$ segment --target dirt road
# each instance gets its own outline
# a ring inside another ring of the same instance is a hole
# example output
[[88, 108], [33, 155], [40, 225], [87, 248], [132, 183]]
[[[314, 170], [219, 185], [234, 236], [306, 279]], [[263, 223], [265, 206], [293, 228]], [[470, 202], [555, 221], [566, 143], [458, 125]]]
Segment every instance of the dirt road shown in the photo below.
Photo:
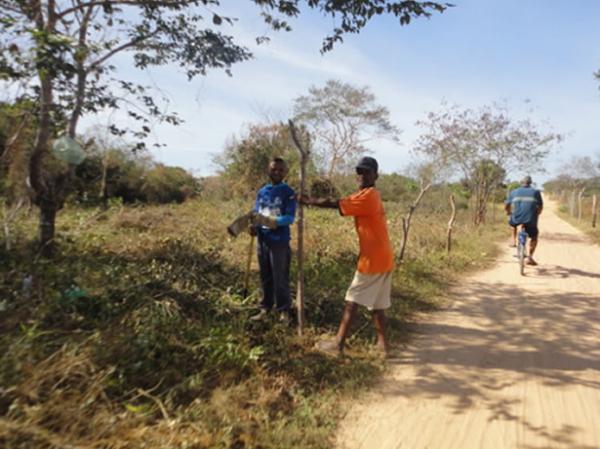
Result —
[[338, 434], [338, 448], [365, 449], [600, 449], [600, 247], [592, 245], [583, 234], [559, 218], [547, 207], [540, 219], [541, 238], [537, 254], [539, 267], [527, 267], [527, 277], [520, 277], [513, 249], [507, 247], [493, 268], [465, 280], [463, 286], [457, 289], [454, 304], [418, 326], [416, 338], [392, 363], [389, 374], [379, 387], [349, 411]]

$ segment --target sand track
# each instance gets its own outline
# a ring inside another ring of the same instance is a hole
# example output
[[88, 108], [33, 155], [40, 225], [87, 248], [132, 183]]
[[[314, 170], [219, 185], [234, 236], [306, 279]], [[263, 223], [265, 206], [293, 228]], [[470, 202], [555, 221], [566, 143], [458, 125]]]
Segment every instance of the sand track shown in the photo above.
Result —
[[417, 326], [415, 339], [391, 364], [388, 374], [378, 387], [350, 409], [338, 432], [337, 447], [347, 449], [548, 449], [600, 449], [600, 247], [592, 245], [582, 233], [559, 218], [548, 206], [540, 220], [540, 245], [536, 254], [540, 266], [527, 268], [527, 276], [520, 277], [513, 249], [506, 247], [493, 268], [467, 278], [453, 295], [455, 301], [448, 309], [434, 314]]

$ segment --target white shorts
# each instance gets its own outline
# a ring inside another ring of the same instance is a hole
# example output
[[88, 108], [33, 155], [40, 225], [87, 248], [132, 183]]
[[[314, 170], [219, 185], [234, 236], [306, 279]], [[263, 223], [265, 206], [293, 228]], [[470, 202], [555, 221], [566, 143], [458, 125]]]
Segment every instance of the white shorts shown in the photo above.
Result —
[[356, 271], [352, 282], [346, 294], [345, 300], [365, 306], [369, 310], [383, 310], [391, 307], [391, 290], [392, 272], [372, 274], [366, 274]]

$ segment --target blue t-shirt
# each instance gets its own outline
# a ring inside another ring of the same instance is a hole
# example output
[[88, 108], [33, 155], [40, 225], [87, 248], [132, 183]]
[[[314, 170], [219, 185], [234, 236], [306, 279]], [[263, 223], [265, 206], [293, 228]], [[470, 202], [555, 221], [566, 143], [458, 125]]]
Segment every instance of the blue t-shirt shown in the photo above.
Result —
[[528, 224], [537, 225], [538, 211], [543, 205], [542, 197], [540, 191], [531, 187], [522, 186], [511, 191], [505, 203], [511, 205], [511, 222], [515, 224]]
[[290, 238], [290, 230], [289, 225], [293, 222], [296, 209], [295, 191], [284, 182], [275, 185], [271, 184], [267, 184], [258, 191], [254, 210], [258, 213], [272, 217], [277, 218], [278, 225], [276, 229], [272, 230], [266, 227], [259, 227], [258, 232], [260, 237], [271, 243], [284, 242], [289, 242]]

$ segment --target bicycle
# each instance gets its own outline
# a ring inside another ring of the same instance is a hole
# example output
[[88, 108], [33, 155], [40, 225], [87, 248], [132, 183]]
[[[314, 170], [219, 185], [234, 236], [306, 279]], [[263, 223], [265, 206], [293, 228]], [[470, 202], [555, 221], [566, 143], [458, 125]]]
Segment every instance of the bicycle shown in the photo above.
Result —
[[519, 225], [519, 231], [517, 241], [518, 241], [517, 246], [517, 258], [518, 256], [520, 274], [523, 276], [525, 275], [525, 260], [527, 257], [527, 251], [526, 247], [527, 243], [527, 238], [528, 236], [524, 225]]

